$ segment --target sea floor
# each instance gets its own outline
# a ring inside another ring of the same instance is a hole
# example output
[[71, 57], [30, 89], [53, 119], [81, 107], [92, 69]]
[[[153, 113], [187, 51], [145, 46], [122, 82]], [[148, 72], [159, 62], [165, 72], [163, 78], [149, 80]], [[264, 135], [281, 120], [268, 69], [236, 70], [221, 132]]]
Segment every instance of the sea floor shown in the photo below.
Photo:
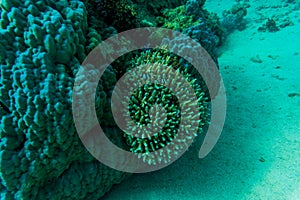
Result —
[[[103, 199], [108, 200], [184, 200], [203, 199], [207, 200], [214, 199], [279, 199], [291, 200], [300, 199], [300, 2], [284, 3], [278, 0], [264, 1], [249, 1], [250, 7], [246, 16], [247, 28], [242, 31], [236, 31], [229, 35], [224, 45], [220, 50], [219, 65], [226, 89], [227, 99], [227, 109], [225, 126], [219, 141], [211, 153], [203, 159], [198, 159], [198, 153], [201, 142], [201, 136], [181, 158], [171, 165], [161, 170], [151, 173], [134, 175], [120, 184], [115, 186]], [[257, 29], [270, 17], [292, 21], [294, 25], [288, 26], [276, 32], [258, 32]], [[235, 1], [207, 0], [206, 5], [209, 11], [214, 11], [220, 15], [224, 9], [229, 9]], [[288, 0], [284, 2], [294, 2]]]

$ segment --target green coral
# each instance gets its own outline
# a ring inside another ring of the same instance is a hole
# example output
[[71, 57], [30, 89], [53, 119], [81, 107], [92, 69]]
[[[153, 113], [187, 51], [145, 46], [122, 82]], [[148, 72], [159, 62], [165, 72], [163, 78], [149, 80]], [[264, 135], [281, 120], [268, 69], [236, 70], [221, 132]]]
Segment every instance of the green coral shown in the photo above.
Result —
[[[178, 128], [181, 120], [181, 115], [180, 106], [177, 98], [171, 91], [171, 90], [162, 85], [156, 83], [146, 84], [136, 90], [130, 98], [129, 109], [131, 118], [135, 121], [137, 126], [146, 126], [153, 118], [159, 124], [165, 116], [167, 120], [162, 129], [153, 135], [146, 135], [142, 132], [139, 132], [135, 135], [124, 134], [127, 143], [130, 147], [130, 150], [135, 153], [140, 153], [139, 155], [143, 160], [149, 164], [155, 164], [163, 162], [169, 162], [172, 155], [168, 155], [168, 157], [160, 156], [153, 157], [148, 153], [156, 151], [170, 144], [177, 135]], [[161, 65], [167, 68], [172, 68], [180, 73], [185, 77], [184, 80], [178, 81], [175, 87], [180, 88], [184, 81], [188, 82], [195, 92], [198, 102], [200, 117], [200, 121], [194, 122], [195, 118], [193, 111], [188, 117], [192, 123], [199, 124], [199, 131], [191, 134], [196, 135], [201, 131], [203, 126], [208, 120], [207, 98], [206, 98], [200, 81], [191, 76], [186, 68], [180, 64], [178, 57], [163, 50], [147, 50], [135, 58], [127, 69], [131, 69], [138, 66], [146, 64], [152, 64], [149, 69], [157, 71], [161, 71], [160, 68]], [[155, 104], [160, 105], [166, 112], [164, 116], [156, 115], [157, 112], [152, 113], [155, 115], [151, 117], [151, 108]], [[176, 148], [178, 150], [172, 150], [175, 155], [176, 151], [187, 146], [187, 140], [192, 139], [187, 136], [185, 141], [180, 142]], [[161, 74], [159, 79], [162, 80], [169, 75], [167, 74]], [[126, 83], [133, 84], [129, 79]], [[144, 135], [145, 138], [139, 138], [139, 136]], [[184, 102], [188, 104], [191, 102]]]
[[198, 24], [199, 22], [200, 21], [194, 18], [196, 17], [192, 15], [188, 15], [186, 12], [186, 6], [184, 5], [171, 9], [164, 9], [163, 11], [163, 15], [158, 17], [157, 18], [157, 23], [163, 27], [175, 30], [181, 31], [187, 28]]

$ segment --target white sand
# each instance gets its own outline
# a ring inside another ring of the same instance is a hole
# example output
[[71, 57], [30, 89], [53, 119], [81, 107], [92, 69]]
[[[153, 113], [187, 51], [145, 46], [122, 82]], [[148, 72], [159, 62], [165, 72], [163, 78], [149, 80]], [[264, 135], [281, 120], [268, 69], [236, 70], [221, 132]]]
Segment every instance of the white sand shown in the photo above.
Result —
[[[110, 200], [121, 199], [144, 200], [217, 199], [288, 199], [292, 200], [300, 199], [300, 94], [289, 98], [288, 94], [300, 93], [300, 10], [291, 12], [292, 6], [264, 9], [257, 13], [255, 8], [260, 5], [284, 5], [278, 0], [274, 1], [252, 1], [247, 18], [249, 22], [247, 29], [241, 32], [237, 31], [230, 35], [226, 44], [221, 50], [223, 53], [219, 59], [221, 73], [224, 80], [227, 94], [228, 106], [225, 126], [220, 139], [212, 152], [205, 158], [201, 160], [197, 158], [201, 140], [197, 141], [185, 155], [169, 167], [153, 173], [135, 175], [112, 189], [104, 199]], [[294, 22], [294, 26], [290, 26], [273, 33], [258, 32], [257, 28], [262, 24], [260, 18], [264, 18], [270, 15], [279, 15], [283, 13]], [[219, 13], [225, 8], [229, 9], [234, 1], [221, 1], [209, 0], [206, 4], [209, 10]], [[252, 61], [261, 59], [261, 63]]]

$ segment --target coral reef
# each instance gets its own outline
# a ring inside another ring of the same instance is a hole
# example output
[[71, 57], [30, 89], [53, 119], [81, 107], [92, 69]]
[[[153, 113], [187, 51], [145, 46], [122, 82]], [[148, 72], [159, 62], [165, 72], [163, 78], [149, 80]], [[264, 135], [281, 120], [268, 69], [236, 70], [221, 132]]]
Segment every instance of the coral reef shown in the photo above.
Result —
[[[142, 26], [156, 26], [158, 17], [162, 26], [183, 31], [201, 43], [216, 60], [215, 49], [220, 43], [221, 30], [217, 18], [206, 11], [202, 7], [205, 1], [188, 1], [187, 6], [183, 5], [186, 1], [173, 0], [163, 1], [123, 0], [95, 0], [91, 1], [69, 0], [40, 0], [36, 1], [24, 0], [2, 0], [0, 12], [0, 64], [1, 68], [0, 85], [0, 114], [1, 118], [0, 135], [0, 196], [5, 199], [98, 199], [114, 185], [130, 175], [114, 170], [100, 163], [91, 156], [83, 146], [76, 132], [73, 120], [71, 102], [75, 75], [86, 56], [93, 49], [103, 40], [121, 31]], [[158, 100], [142, 105], [132, 100], [132, 116], [141, 123], [147, 123], [147, 117], [141, 120], [142, 116], [138, 115], [133, 111], [133, 107], [138, 107], [146, 113], [149, 106], [156, 103], [170, 105], [169, 109], [165, 105], [170, 120], [165, 129], [149, 140], [142, 140], [123, 134], [115, 125], [110, 114], [109, 107], [110, 96], [116, 80], [131, 67], [147, 62], [158, 60], [165, 65], [172, 65], [183, 74], [195, 90], [199, 101], [201, 117], [203, 121], [199, 122], [199, 132], [207, 120], [209, 111], [207, 109], [208, 91], [200, 75], [191, 70], [187, 61], [170, 54], [153, 50], [154, 51], [143, 51], [137, 55], [132, 53], [121, 61], [121, 67], [109, 67], [99, 82], [95, 98], [97, 115], [100, 122], [111, 141], [121, 147], [132, 151], [145, 153], [143, 157], [145, 161], [151, 164], [162, 161], [166, 162], [169, 158], [159, 158], [147, 157], [147, 153], [158, 149], [169, 143], [175, 137], [175, 133], [172, 129], [178, 127], [178, 104], [176, 100], [166, 88], [156, 85], [145, 85], [132, 96], [146, 95], [146, 91]], [[190, 46], [185, 48], [192, 52], [194, 47]], [[176, 13], [185, 18], [174, 17]], [[86, 87], [86, 83], [82, 82], [81, 88]], [[179, 148], [183, 148], [185, 144], [183, 141]], [[160, 96], [154, 95], [161, 92]]]
[[[55, 1], [3, 0], [1, 5], [0, 54], [1, 75], [0, 82], [1, 106], [0, 110], [1, 116], [1, 148], [0, 157], [1, 197], [7, 199], [84, 199], [88, 196], [93, 199], [99, 198], [110, 188], [112, 184], [120, 182], [126, 174], [110, 169], [92, 158], [81, 143], [77, 135], [72, 117], [71, 98], [75, 73], [88, 52], [102, 38], [92, 29], [88, 29], [87, 22], [87, 11], [85, 5], [80, 1], [76, 0], [66, 1]], [[102, 120], [106, 120], [103, 116], [104, 105], [106, 94], [104, 84], [99, 91], [95, 100], [99, 101], [97, 110]], [[105, 81], [108, 86], [110, 81]]]

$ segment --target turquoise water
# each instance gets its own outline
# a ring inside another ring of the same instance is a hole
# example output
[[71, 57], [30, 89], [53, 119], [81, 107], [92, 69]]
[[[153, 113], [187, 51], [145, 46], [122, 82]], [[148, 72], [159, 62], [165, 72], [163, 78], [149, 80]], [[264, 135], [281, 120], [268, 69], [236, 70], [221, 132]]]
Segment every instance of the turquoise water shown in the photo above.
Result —
[[[300, 0], [246, 1], [196, 0], [180, 1], [104, 0], [98, 1], [62, 0], [56, 1], [0, 0], [0, 117], [0, 195], [1, 199], [72, 199], [139, 200], [247, 199], [300, 199], [300, 49]], [[126, 120], [119, 117], [127, 107], [131, 118], [141, 127], [153, 121], [161, 125], [167, 116], [165, 127], [154, 137], [144, 129], [132, 136], [124, 135], [120, 125]], [[142, 86], [129, 96], [129, 106], [123, 107], [125, 86], [136, 87], [144, 80], [156, 82]], [[133, 77], [126, 77], [120, 88], [115, 88], [116, 82], [127, 72], [150, 62], [151, 66], [146, 71], [135, 71]], [[183, 130], [184, 139], [178, 141], [176, 129], [181, 126], [183, 117], [187, 117], [189, 122]], [[186, 80], [195, 92], [194, 105], [180, 101], [189, 98], [187, 102], [194, 98], [187, 95], [188, 86], [182, 87]], [[209, 75], [197, 75], [193, 69], [198, 60]], [[203, 142], [212, 148], [204, 158], [199, 158], [199, 152]], [[131, 153], [124, 155], [110, 145], [104, 137], [105, 135], [117, 146]], [[139, 27], [166, 28], [168, 29], [147, 29], [143, 32], [134, 31]], [[172, 96], [168, 80], [177, 86], [173, 91], [178, 97]], [[181, 79], [171, 73], [173, 68], [184, 75]], [[214, 92], [214, 87], [218, 87], [224, 83], [224, 91]], [[212, 86], [208, 84], [216, 71], [221, 75], [215, 77]], [[172, 36], [175, 30], [185, 35], [181, 38]], [[106, 134], [99, 135], [100, 130], [94, 127], [98, 123]], [[214, 115], [220, 118], [217, 124], [212, 120]], [[206, 53], [201, 54], [195, 50], [204, 48]], [[137, 138], [140, 133], [146, 135], [146, 139]], [[169, 147], [167, 153], [159, 150], [163, 147]], [[178, 58], [186, 55], [190, 58], [185, 60]], [[134, 30], [128, 35], [123, 33], [127, 30]], [[111, 64], [104, 72], [104, 64]], [[224, 100], [220, 104], [214, 103], [219, 99]], [[151, 152], [164, 152], [158, 156]], [[212, 133], [208, 131], [211, 127], [216, 128]], [[190, 109], [192, 105], [202, 107]], [[160, 107], [150, 108], [157, 103]], [[167, 71], [161, 65], [170, 67]], [[176, 141], [174, 148], [169, 145]], [[114, 97], [114, 91], [120, 92]], [[122, 39], [117, 38], [122, 33]]]

